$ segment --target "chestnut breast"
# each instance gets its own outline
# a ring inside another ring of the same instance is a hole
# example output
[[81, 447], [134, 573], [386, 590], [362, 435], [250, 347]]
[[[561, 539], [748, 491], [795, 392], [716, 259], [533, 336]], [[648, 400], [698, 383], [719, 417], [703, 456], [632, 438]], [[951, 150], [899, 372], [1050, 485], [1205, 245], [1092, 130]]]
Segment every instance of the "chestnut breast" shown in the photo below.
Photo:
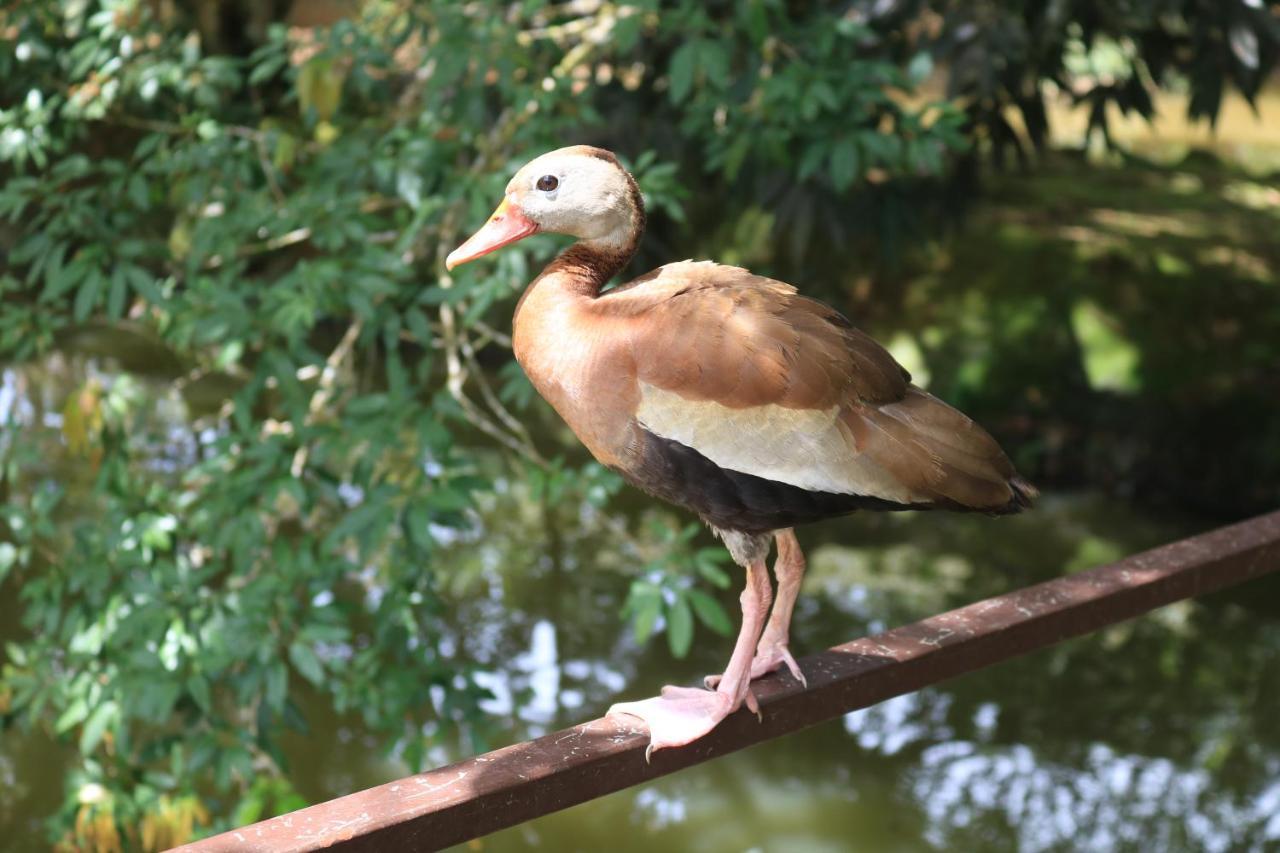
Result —
[[513, 346], [515, 357], [540, 395], [548, 401], [598, 461], [614, 468], [627, 468], [638, 448], [634, 415], [639, 399], [634, 363], [625, 329], [618, 327], [624, 322], [591, 309], [593, 301], [589, 296], [558, 285], [554, 274], [541, 277], [528, 288], [518, 305], [513, 322]]

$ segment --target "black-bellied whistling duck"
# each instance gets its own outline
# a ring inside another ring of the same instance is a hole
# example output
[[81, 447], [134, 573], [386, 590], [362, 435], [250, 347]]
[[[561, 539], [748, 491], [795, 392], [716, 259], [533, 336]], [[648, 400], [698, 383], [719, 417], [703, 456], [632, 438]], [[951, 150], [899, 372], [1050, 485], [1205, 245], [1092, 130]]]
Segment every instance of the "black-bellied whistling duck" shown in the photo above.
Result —
[[[541, 231], [578, 237], [527, 287], [515, 311], [514, 354], [533, 383], [598, 460], [646, 492], [695, 512], [716, 532], [746, 574], [740, 633], [724, 675], [707, 678], [707, 689], [665, 687], [659, 697], [615, 705], [609, 713], [634, 715], [648, 723], [651, 750], [686, 744], [707, 733], [744, 703], [758, 713], [749, 681], [784, 665], [802, 683], [805, 678], [788, 648], [789, 624], [806, 563], [792, 526], [860, 510], [945, 509], [1010, 514], [1028, 506], [1035, 495], [990, 435], [964, 415], [910, 383], [910, 376], [884, 349], [829, 306], [798, 294], [793, 286], [708, 261], [672, 263], [610, 290], [602, 289], [635, 253], [646, 219], [636, 181], [609, 151], [580, 145], [543, 154], [519, 170], [507, 186], [504, 199], [484, 226], [445, 260], [449, 269]], [[771, 538], [777, 542], [777, 597], [774, 603], [766, 566]]]

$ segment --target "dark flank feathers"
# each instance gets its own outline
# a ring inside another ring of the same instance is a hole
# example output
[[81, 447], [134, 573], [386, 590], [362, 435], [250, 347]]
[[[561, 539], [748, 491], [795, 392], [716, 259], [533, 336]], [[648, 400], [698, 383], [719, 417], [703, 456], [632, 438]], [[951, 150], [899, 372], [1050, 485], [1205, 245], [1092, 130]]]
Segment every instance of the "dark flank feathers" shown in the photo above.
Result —
[[893, 511], [939, 509], [986, 512], [993, 515], [1016, 513], [1029, 506], [1036, 493], [1034, 487], [1017, 477], [1009, 483], [1015, 497], [1001, 507], [976, 509], [945, 500], [929, 503], [904, 504], [867, 496], [815, 491], [720, 467], [695, 450], [678, 442], [656, 436], [640, 427], [643, 440], [639, 466], [619, 472], [630, 482], [653, 496], [690, 509], [713, 527], [750, 533], [762, 533], [828, 518], [846, 515], [860, 510]]

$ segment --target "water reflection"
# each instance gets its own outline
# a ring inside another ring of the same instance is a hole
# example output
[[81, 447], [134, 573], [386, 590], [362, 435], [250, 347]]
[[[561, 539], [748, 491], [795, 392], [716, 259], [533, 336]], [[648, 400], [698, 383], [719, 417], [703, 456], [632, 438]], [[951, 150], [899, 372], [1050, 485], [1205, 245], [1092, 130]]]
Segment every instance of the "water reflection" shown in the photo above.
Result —
[[[1280, 737], [1265, 721], [1280, 694], [1280, 668], [1272, 651], [1280, 641], [1280, 624], [1244, 606], [1260, 594], [1248, 589], [1207, 602], [1178, 604], [1145, 618], [852, 714], [833, 723], [486, 838], [483, 849], [646, 850], [663, 845], [692, 850], [1141, 849], [1183, 850], [1265, 849], [1280, 840]], [[857, 518], [813, 529], [814, 554], [798, 621], [796, 645], [810, 650], [1052, 576], [1064, 567], [1075, 570], [1194, 531], [1194, 522], [1148, 518], [1115, 502], [1084, 496], [1051, 496], [1037, 514], [1007, 522], [961, 517], [906, 516]], [[550, 720], [542, 712], [523, 729], [531, 734], [601, 713], [618, 695], [639, 696], [668, 681], [691, 683], [719, 662], [725, 641], [701, 637], [688, 661], [673, 662], [662, 647], [632, 647], [613, 612], [591, 613], [572, 607], [622, 585], [609, 571], [577, 576], [560, 586], [556, 569], [517, 562], [503, 577], [510, 609], [501, 636], [509, 643], [512, 628], [533, 642], [512, 660], [510, 679], [561, 685], [557, 711]], [[592, 685], [590, 659], [575, 650], [596, 644], [595, 660], [608, 660], [625, 685]], [[561, 652], [558, 672], [531, 676], [526, 667], [539, 648]], [[588, 529], [573, 546], [591, 554], [592, 534]], [[581, 695], [567, 686], [586, 681]]]
[[1080, 768], [1039, 760], [1031, 746], [1017, 745], [990, 751], [971, 741], [934, 744], [923, 752], [918, 769], [912, 775], [912, 791], [931, 819], [927, 839], [940, 846], [977, 824], [997, 820], [1009, 827], [1019, 850], [1040, 851], [1073, 847], [1100, 851], [1120, 848], [1226, 850], [1254, 848], [1280, 841], [1280, 781], [1269, 786], [1253, 797], [1236, 800], [1221, 790], [1213, 774], [1201, 767], [1180, 768], [1167, 758], [1117, 753], [1106, 744], [1093, 744]]
[[[844, 728], [864, 750], [877, 751], [887, 756], [896, 754], [909, 744], [925, 740], [947, 740], [954, 734], [946, 724], [947, 712], [951, 703], [950, 695], [925, 692], [895, 697], [874, 707], [852, 712], [844, 717]], [[998, 713], [998, 707], [990, 705], [984, 706]]]

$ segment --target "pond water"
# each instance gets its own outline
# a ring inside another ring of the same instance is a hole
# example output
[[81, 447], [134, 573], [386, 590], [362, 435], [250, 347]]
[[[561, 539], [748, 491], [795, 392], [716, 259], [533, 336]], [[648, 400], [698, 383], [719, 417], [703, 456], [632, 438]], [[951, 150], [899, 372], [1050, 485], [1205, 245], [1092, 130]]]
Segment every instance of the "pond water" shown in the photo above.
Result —
[[[722, 850], [1111, 849], [1257, 850], [1280, 842], [1280, 737], [1270, 718], [1280, 699], [1280, 633], [1273, 588], [1263, 583], [1208, 601], [1178, 604], [1151, 616], [853, 714], [829, 723], [487, 838], [478, 849], [505, 850]], [[1087, 495], [1049, 495], [1036, 512], [1013, 519], [915, 515], [855, 517], [806, 529], [812, 564], [797, 613], [794, 648], [813, 650], [1169, 540], [1204, 526], [1190, 519], [1154, 518], [1113, 501]], [[615, 617], [624, 584], [612, 573], [592, 573], [572, 560], [568, 566], [519, 566], [483, 597], [467, 601], [455, 612], [460, 625], [485, 625], [484, 635], [467, 638], [478, 658], [494, 662], [499, 684], [533, 692], [517, 716], [514, 730], [528, 737], [598, 715], [619, 696], [646, 696], [667, 682], [690, 683], [723, 665], [729, 641], [703, 638], [686, 661], [674, 662], [660, 645], [635, 651]], [[537, 552], [538, 531], [518, 526], [505, 535]]]
[[[1075, 640], [486, 838], [468, 848], [491, 850], [718, 850], [1114, 849], [1216, 850], [1261, 849], [1280, 843], [1280, 730], [1272, 722], [1280, 698], [1280, 615], [1274, 583], [1263, 582], [1206, 600], [1176, 604], [1147, 617]], [[447, 604], [447, 642], [458, 659], [475, 662], [492, 694], [492, 748], [601, 715], [613, 701], [653, 694], [664, 683], [693, 683], [724, 665], [732, 642], [700, 629], [688, 659], [675, 660], [661, 641], [638, 647], [619, 613], [632, 575], [610, 547], [613, 528], [604, 515], [586, 509], [566, 523], [540, 510], [520, 482], [504, 481], [484, 503], [477, 531], [444, 547], [437, 563]], [[802, 654], [1216, 526], [1211, 521], [1146, 512], [1097, 494], [1050, 494], [1030, 513], [1007, 519], [920, 513], [855, 515], [802, 530], [811, 565], [795, 620], [793, 647]], [[311, 732], [286, 736], [291, 779], [302, 796], [315, 802], [407, 773], [353, 718], [339, 717], [315, 698], [304, 707]], [[43, 847], [41, 820], [59, 805], [73, 748], [10, 730], [0, 734], [0, 848], [22, 850]], [[39, 375], [48, 382], [83, 374], [87, 363], [73, 358]], [[13, 634], [16, 601], [0, 601], [0, 636]], [[10, 369], [3, 383], [13, 397], [20, 383]], [[624, 498], [623, 512], [639, 511], [647, 502]], [[459, 758], [440, 747], [433, 764]], [[720, 594], [731, 609], [737, 589]]]

